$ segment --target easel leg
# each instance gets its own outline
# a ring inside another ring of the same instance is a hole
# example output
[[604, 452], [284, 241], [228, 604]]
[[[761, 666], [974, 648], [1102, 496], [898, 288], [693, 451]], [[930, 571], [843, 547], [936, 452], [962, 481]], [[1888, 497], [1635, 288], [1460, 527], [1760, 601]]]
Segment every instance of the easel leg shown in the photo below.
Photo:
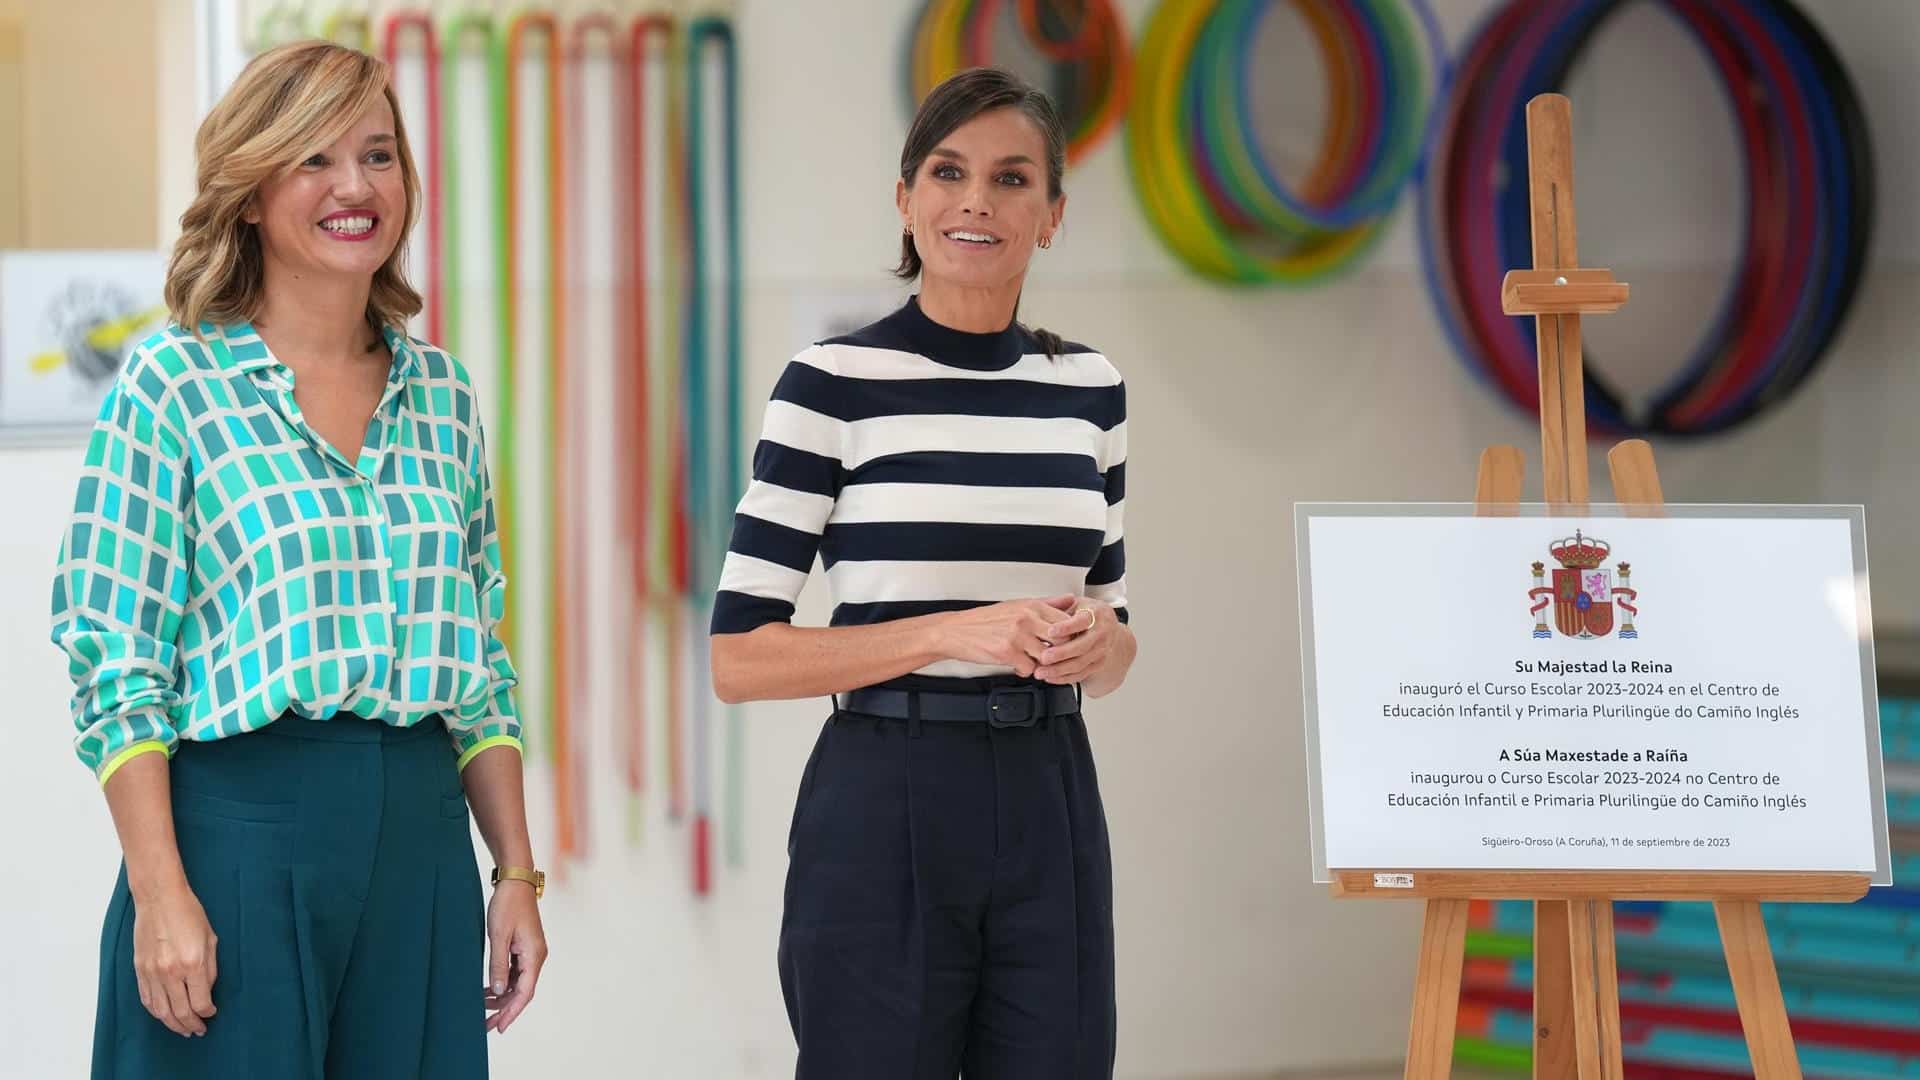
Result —
[[1575, 1080], [1578, 1076], [1574, 992], [1568, 901], [1535, 901], [1534, 946], [1534, 1019], [1533, 1076], [1538, 1080]]
[[1469, 901], [1453, 899], [1430, 899], [1425, 902], [1425, 916], [1416, 978], [1405, 1074], [1406, 1080], [1446, 1080], [1450, 1076], [1463, 965]]
[[1566, 906], [1568, 921], [1569, 969], [1571, 978], [1572, 1032], [1577, 1073], [1581, 1080], [1598, 1080], [1600, 1060], [1594, 980], [1595, 970], [1592, 901], [1570, 901]]
[[1580, 1080], [1618, 1080], [1622, 1075], [1617, 983], [1615, 965], [1611, 900], [1587, 900], [1567, 904], [1575, 1054]]
[[1623, 1080], [1624, 1073], [1613, 903], [1609, 899], [1594, 902], [1594, 953], [1596, 960], [1596, 1006], [1598, 1014], [1601, 1080]]
[[1756, 1080], [1802, 1080], [1798, 1063], [1782, 993], [1759, 903], [1752, 901], [1715, 901], [1714, 909]]

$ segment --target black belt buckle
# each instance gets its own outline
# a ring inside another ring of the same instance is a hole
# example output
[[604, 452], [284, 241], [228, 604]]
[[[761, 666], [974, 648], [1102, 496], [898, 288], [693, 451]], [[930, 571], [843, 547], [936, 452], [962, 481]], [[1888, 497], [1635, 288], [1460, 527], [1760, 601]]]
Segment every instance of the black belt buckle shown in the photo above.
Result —
[[[1035, 725], [1044, 711], [1045, 701], [1041, 687], [1030, 686], [992, 688], [987, 695], [988, 722], [992, 727], [1009, 728], [1029, 727]], [[1027, 703], [1023, 714], [1012, 704], [1024, 699]]]

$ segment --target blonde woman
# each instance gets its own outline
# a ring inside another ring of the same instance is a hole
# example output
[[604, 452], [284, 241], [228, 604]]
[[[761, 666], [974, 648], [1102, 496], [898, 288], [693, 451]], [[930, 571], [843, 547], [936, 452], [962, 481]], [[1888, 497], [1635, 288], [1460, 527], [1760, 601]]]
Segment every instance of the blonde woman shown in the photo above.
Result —
[[[53, 639], [70, 658], [77, 754], [100, 780], [125, 856], [104, 923], [93, 1067], [94, 1077], [482, 1078], [487, 1030], [505, 1031], [531, 1000], [546, 953], [524, 804], [513, 665], [493, 630], [505, 604], [484, 444], [472, 384], [456, 360], [400, 329], [422, 304], [400, 270], [419, 196], [417, 177], [384, 64], [354, 50], [310, 41], [273, 50], [252, 62], [199, 129], [197, 195], [183, 217], [164, 292], [173, 322], [139, 346], [111, 388], [91, 437], [53, 588]], [[468, 807], [497, 863], [485, 912]]]

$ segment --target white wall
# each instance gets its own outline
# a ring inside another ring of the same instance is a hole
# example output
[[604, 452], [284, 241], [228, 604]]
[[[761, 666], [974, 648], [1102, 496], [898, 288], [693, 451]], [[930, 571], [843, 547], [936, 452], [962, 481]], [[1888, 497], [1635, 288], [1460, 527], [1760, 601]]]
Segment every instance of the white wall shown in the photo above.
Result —
[[[1118, 900], [1122, 1075], [1160, 1078], [1397, 1059], [1402, 1050], [1419, 913], [1413, 905], [1334, 903], [1309, 882], [1290, 513], [1295, 499], [1467, 499], [1480, 446], [1513, 441], [1538, 460], [1534, 427], [1476, 384], [1443, 344], [1415, 268], [1409, 216], [1364, 271], [1328, 289], [1229, 291], [1198, 283], [1159, 249], [1138, 213], [1115, 142], [1073, 172], [1064, 241], [1040, 261], [1022, 314], [1107, 351], [1131, 382], [1130, 579], [1142, 654], [1128, 687], [1089, 712], [1113, 836]], [[539, 1003], [494, 1052], [497, 1075], [780, 1076], [793, 1061], [773, 963], [788, 816], [800, 768], [824, 709], [814, 701], [748, 707], [746, 865], [721, 871], [711, 900], [689, 900], [685, 837], [649, 798], [641, 843], [623, 841], [625, 808], [610, 764], [596, 769], [592, 855], [550, 891], [544, 909], [556, 952]], [[1920, 376], [1912, 370], [1914, 263], [1917, 153], [1906, 118], [1920, 91], [1910, 66], [1920, 13], [1900, 0], [1809, 0], [1858, 78], [1875, 122], [1883, 210], [1875, 273], [1826, 368], [1782, 410], [1728, 438], [1657, 448], [1670, 501], [1864, 501], [1881, 625], [1920, 623], [1920, 577], [1903, 556], [1920, 520], [1910, 481], [1920, 450]], [[894, 79], [903, 7], [887, 0], [829, 3], [742, 2], [749, 422], [810, 318], [839, 296], [884, 289], [895, 242], [890, 188], [904, 125]], [[0, 989], [0, 1035], [10, 1076], [80, 1075], [93, 1003], [98, 924], [114, 868], [114, 840], [98, 796], [68, 750], [63, 670], [42, 632], [49, 562], [76, 468], [72, 449], [0, 454], [9, 517], [0, 538], [0, 682], [14, 696], [18, 745], [0, 759], [0, 808], [15, 825], [6, 889], [0, 889], [0, 924], [19, 928]], [[1625, 14], [1584, 78], [1575, 85], [1583, 260], [1617, 268], [1636, 288], [1627, 312], [1588, 324], [1595, 349], [1625, 371], [1657, 371], [1693, 324], [1687, 298], [1713, 295], [1732, 239], [1724, 216], [1732, 167], [1704, 160], [1723, 126], [1684, 47], [1669, 41], [1659, 14]], [[605, 747], [616, 690], [602, 677], [590, 687], [591, 739]], [[532, 771], [537, 844], [549, 849], [545, 770]], [[1483, 0], [1449, 0], [1442, 13], [1456, 43]], [[1619, 78], [1628, 53], [1655, 59], [1646, 79]], [[824, 582], [814, 582], [801, 618], [825, 617]], [[611, 645], [600, 644], [596, 671], [616, 670]], [[589, 323], [605, 315], [603, 297], [590, 297]], [[588, 422], [605, 431], [604, 394]], [[514, 602], [539, 610], [531, 587]]]
[[14, 200], [0, 215], [18, 226], [10, 240], [0, 231], [0, 242], [33, 248], [146, 248], [154, 243], [155, 177], [159, 167], [152, 90], [164, 52], [155, 50], [155, 4], [112, 0], [11, 0], [0, 7], [0, 21], [11, 21], [20, 50], [14, 114], [0, 118], [0, 160], [19, 173], [0, 183], [0, 196]]
[[26, 127], [24, 82], [24, 17], [21, 0], [0, 0], [0, 246], [11, 247], [23, 244], [25, 235], [22, 225], [24, 163], [22, 153]]

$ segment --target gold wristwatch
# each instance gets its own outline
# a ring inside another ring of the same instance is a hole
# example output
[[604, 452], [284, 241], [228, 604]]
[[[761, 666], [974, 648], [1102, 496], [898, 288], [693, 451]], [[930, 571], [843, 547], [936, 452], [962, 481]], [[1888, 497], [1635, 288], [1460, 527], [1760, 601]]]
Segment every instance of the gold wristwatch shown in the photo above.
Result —
[[546, 874], [541, 870], [517, 867], [495, 867], [492, 872], [491, 883], [496, 886], [503, 880], [516, 880], [530, 883], [534, 888], [536, 899], [543, 897]]

